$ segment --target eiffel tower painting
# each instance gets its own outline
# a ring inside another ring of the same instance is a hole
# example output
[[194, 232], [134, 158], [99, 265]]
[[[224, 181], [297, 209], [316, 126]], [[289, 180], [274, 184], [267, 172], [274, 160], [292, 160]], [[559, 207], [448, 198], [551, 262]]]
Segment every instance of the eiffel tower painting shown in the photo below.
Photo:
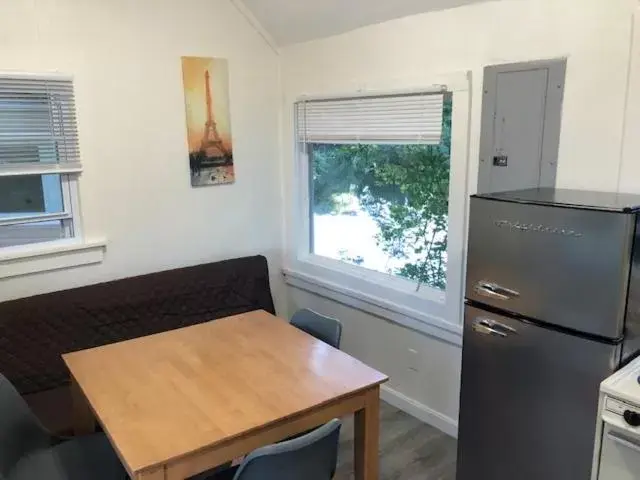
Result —
[[230, 156], [225, 147], [218, 132], [217, 127], [212, 111], [212, 104], [210, 84], [210, 72], [207, 70], [204, 77], [206, 94], [207, 120], [204, 127], [204, 134], [202, 140], [200, 151], [205, 153], [207, 158], [222, 158]]
[[231, 183], [235, 181], [229, 109], [228, 78], [227, 60], [221, 59], [194, 57], [182, 57], [183, 78], [186, 108], [189, 156], [192, 186], [198, 186]]

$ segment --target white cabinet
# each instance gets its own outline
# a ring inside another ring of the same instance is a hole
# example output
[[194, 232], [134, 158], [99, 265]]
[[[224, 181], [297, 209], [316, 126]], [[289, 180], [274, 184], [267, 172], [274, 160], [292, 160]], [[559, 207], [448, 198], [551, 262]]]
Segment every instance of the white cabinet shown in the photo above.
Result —
[[640, 436], [631, 434], [625, 430], [621, 430], [612, 425], [605, 423], [603, 430], [600, 469], [598, 480], [640, 480]]

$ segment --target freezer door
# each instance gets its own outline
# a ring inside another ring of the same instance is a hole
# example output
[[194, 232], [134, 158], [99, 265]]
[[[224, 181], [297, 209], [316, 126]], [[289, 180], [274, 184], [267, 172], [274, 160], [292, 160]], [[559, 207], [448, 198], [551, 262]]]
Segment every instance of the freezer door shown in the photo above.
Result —
[[588, 479], [591, 470], [600, 382], [613, 372], [620, 355], [619, 346], [584, 339], [466, 306], [465, 313], [458, 453], [457, 480], [579, 480]]
[[579, 331], [614, 339], [622, 336], [633, 238], [635, 216], [631, 214], [507, 202], [480, 198], [471, 198], [466, 293], [468, 299], [522, 315]]

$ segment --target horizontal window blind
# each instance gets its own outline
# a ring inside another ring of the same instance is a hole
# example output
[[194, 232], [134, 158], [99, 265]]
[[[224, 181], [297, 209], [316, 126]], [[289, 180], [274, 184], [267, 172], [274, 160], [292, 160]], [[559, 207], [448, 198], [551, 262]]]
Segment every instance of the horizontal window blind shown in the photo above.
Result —
[[297, 130], [298, 141], [308, 143], [349, 143], [353, 142], [370, 143], [406, 143], [439, 144], [442, 134], [444, 93], [422, 93], [410, 94], [326, 100], [317, 100], [301, 101], [296, 104]]
[[0, 75], [0, 175], [14, 175], [60, 173], [81, 172], [73, 84], [72, 79], [10, 76]]

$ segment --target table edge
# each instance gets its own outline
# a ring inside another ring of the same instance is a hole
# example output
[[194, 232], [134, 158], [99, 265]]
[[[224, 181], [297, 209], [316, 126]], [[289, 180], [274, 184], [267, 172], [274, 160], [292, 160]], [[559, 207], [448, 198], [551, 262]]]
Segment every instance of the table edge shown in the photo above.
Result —
[[225, 438], [221, 441], [200, 447], [193, 450], [176, 455], [159, 462], [151, 463], [135, 469], [132, 469], [134, 473], [138, 473], [152, 469], [178, 461], [193, 455], [235, 440], [246, 435], [271, 427], [278, 423], [298, 416], [302, 416], [316, 409], [325, 407], [335, 402], [338, 402], [350, 397], [354, 397], [374, 388], [378, 388], [390, 379], [386, 374], [384, 379], [370, 384], [366, 386], [332, 398], [326, 401], [305, 409], [286, 416], [281, 417], [256, 427]]

